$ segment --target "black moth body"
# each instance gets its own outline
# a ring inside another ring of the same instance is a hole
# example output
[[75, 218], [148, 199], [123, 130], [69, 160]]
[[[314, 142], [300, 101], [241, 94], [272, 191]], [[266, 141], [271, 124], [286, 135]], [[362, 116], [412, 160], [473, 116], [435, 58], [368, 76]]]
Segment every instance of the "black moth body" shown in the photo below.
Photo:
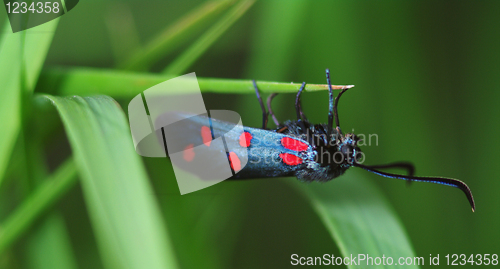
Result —
[[[249, 133], [252, 137], [248, 144], [248, 154], [249, 159], [247, 165], [232, 178], [238, 179], [244, 179], [294, 176], [298, 179], [305, 182], [316, 181], [326, 182], [341, 175], [351, 166], [348, 159], [342, 160], [345, 155], [347, 159], [361, 150], [358, 147], [347, 143], [344, 146], [344, 155], [340, 150], [342, 146], [338, 147], [334, 146], [326, 147], [329, 143], [326, 138], [327, 132], [327, 126], [323, 124], [312, 125], [308, 122], [286, 121], [277, 129], [272, 131], [263, 129], [249, 128], [245, 127], [245, 132]], [[337, 133], [334, 129], [331, 137], [337, 137]], [[351, 156], [346, 154], [350, 152], [354, 153]], [[301, 125], [305, 126], [304, 130]]]
[[[342, 175], [347, 169], [354, 166], [385, 177], [414, 181], [427, 182], [451, 186], [461, 189], [467, 198], [474, 212], [475, 208], [473, 196], [468, 186], [460, 180], [440, 177], [424, 177], [414, 176], [414, 166], [407, 162], [400, 162], [382, 165], [367, 166], [361, 163], [362, 152], [357, 145], [359, 141], [357, 136], [351, 133], [343, 134], [340, 127], [337, 109], [339, 99], [343, 93], [354, 86], [344, 86], [336, 98], [333, 98], [333, 91], [329, 76], [329, 72], [327, 68], [326, 73], [329, 90], [329, 112], [327, 124], [311, 124], [306, 118], [301, 108], [300, 101], [300, 96], [306, 84], [304, 81], [297, 94], [295, 104], [297, 120], [287, 121], [280, 124], [272, 112], [271, 103], [276, 94], [270, 95], [267, 101], [268, 113], [261, 98], [255, 80], [253, 82], [257, 97], [263, 112], [263, 123], [262, 128], [243, 127], [242, 133], [225, 139], [240, 145], [225, 153], [226, 153], [234, 175], [231, 179], [248, 179], [295, 176], [301, 181], [310, 182], [314, 181], [325, 182]], [[189, 126], [180, 129], [193, 129], [188, 132], [197, 134], [192, 143], [198, 145], [223, 134], [232, 128], [235, 124], [202, 116], [196, 116], [187, 121]], [[402, 168], [407, 170], [407, 175], [388, 173], [380, 169]], [[267, 130], [267, 122], [269, 114], [278, 127], [274, 130]], [[246, 165], [240, 165], [240, 157], [246, 151], [248, 158]], [[202, 125], [209, 121], [212, 132], [206, 127], [205, 132]], [[213, 149], [224, 153], [224, 148]], [[218, 169], [218, 167], [208, 167], [205, 169]], [[180, 137], [187, 132], [179, 132]]]

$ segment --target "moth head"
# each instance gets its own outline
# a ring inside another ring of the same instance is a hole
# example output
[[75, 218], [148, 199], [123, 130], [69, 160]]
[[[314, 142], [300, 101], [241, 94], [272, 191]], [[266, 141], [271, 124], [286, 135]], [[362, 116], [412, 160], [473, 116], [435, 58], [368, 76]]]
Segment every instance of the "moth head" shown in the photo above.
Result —
[[337, 146], [338, 150], [341, 154], [342, 159], [342, 163], [347, 165], [351, 165], [356, 162], [357, 163], [361, 161], [363, 156], [361, 149], [356, 144], [361, 140], [355, 134], [349, 133], [343, 136], [341, 135], [339, 140], [337, 142]]

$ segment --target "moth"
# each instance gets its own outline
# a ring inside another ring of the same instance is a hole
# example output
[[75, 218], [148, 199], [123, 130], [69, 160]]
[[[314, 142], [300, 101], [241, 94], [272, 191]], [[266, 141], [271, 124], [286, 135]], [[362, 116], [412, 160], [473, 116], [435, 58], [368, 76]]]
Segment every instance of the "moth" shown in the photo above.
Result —
[[[179, 115], [180, 120], [177, 128], [169, 128], [175, 130], [182, 130], [169, 135], [177, 135], [187, 145], [180, 145], [184, 159], [182, 166], [197, 166], [200, 173], [221, 168], [217, 165], [203, 163], [196, 160], [210, 159], [216, 153], [225, 155], [233, 173], [231, 180], [280, 177], [296, 177], [299, 181], [310, 182], [315, 181], [324, 182], [329, 181], [342, 175], [351, 167], [356, 167], [384, 177], [405, 180], [411, 182], [426, 182], [446, 185], [458, 188], [463, 191], [474, 212], [475, 206], [473, 196], [468, 186], [460, 180], [442, 177], [423, 177], [414, 175], [415, 168], [413, 164], [406, 162], [399, 162], [380, 165], [365, 165], [362, 151], [358, 145], [360, 138], [352, 133], [343, 133], [340, 127], [339, 118], [337, 109], [340, 97], [353, 86], [344, 86], [334, 99], [330, 77], [330, 73], [327, 68], [326, 75], [329, 92], [329, 105], [328, 122], [324, 124], [314, 124], [308, 121], [302, 110], [300, 98], [306, 84], [302, 83], [295, 99], [296, 120], [290, 120], [280, 123], [276, 118], [272, 110], [271, 103], [276, 94], [271, 94], [267, 100], [267, 113], [255, 80], [253, 83], [258, 101], [262, 110], [263, 118], [262, 128], [244, 127], [237, 132], [229, 132], [236, 124], [205, 115]], [[213, 149], [202, 154], [195, 154], [194, 145], [203, 145]], [[407, 175], [390, 173], [382, 170], [401, 167], [407, 171]], [[225, 147], [212, 145], [213, 139], [223, 136], [225, 140]], [[270, 114], [277, 128], [273, 130], [266, 128]], [[232, 145], [229, 150], [227, 145]]]

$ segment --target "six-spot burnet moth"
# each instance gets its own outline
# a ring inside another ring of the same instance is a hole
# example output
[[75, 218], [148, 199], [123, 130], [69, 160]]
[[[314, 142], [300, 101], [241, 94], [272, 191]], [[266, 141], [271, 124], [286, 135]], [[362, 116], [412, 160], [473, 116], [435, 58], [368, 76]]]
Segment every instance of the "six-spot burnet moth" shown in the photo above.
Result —
[[[381, 176], [411, 181], [427, 182], [451, 186], [458, 188], [464, 192], [473, 210], [476, 210], [472, 194], [468, 186], [464, 182], [455, 179], [439, 177], [424, 177], [414, 176], [414, 167], [411, 163], [400, 162], [383, 165], [366, 165], [362, 164], [364, 156], [357, 144], [360, 140], [356, 135], [351, 133], [343, 134], [340, 128], [337, 108], [339, 99], [351, 86], [344, 86], [334, 100], [334, 96], [328, 69], [326, 69], [326, 76], [329, 89], [329, 111], [327, 124], [312, 124], [306, 119], [301, 107], [300, 97], [306, 83], [302, 84], [296, 96], [295, 105], [297, 120], [291, 120], [279, 123], [272, 111], [271, 101], [277, 94], [271, 94], [267, 100], [268, 113], [266, 110], [255, 81], [253, 83], [258, 100], [263, 112], [263, 123], [262, 128], [243, 127], [242, 132], [225, 138], [227, 143], [240, 144], [225, 152], [234, 175], [230, 179], [245, 179], [294, 176], [299, 180], [307, 182], [318, 181], [322, 182], [329, 181], [341, 175], [350, 167], [358, 167]], [[235, 125], [228, 122], [214, 119], [210, 121], [210, 128], [202, 124], [208, 122], [204, 116], [191, 117], [189, 121], [193, 130], [197, 140], [201, 138], [206, 146], [210, 146], [210, 141], [219, 134], [227, 133]], [[193, 162], [192, 144], [188, 144], [184, 151], [184, 158], [186, 163]], [[388, 173], [379, 169], [402, 168], [407, 170], [407, 175]], [[277, 126], [275, 130], [267, 130], [267, 123], [269, 114]], [[245, 156], [246, 165], [242, 165], [241, 156]], [[207, 169], [218, 169], [213, 167], [207, 167]], [[225, 149], [217, 149], [223, 153]]]

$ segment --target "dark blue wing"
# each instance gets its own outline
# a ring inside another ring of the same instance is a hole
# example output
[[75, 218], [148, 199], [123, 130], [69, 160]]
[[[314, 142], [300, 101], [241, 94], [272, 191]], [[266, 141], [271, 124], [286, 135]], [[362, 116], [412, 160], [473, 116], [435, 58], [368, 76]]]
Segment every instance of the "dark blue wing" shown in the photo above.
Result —
[[245, 127], [244, 129], [246, 133], [250, 134], [251, 138], [248, 144], [248, 164], [232, 178], [238, 179], [242, 179], [278, 177], [294, 176], [296, 171], [302, 169], [307, 165], [306, 162], [310, 157], [312, 150], [310, 145], [304, 150], [292, 150], [283, 146], [283, 139], [298, 141], [303, 144], [307, 144], [305, 141], [273, 131], [255, 128]]
[[[212, 120], [206, 114], [198, 115], [194, 115], [182, 113], [173, 113], [163, 114], [155, 120], [155, 126], [162, 126], [162, 133], [158, 138], [161, 143], [165, 143], [168, 151], [168, 155], [174, 165], [184, 170], [196, 175], [201, 179], [206, 180], [222, 180], [232, 176], [233, 173], [230, 167], [228, 147], [233, 147], [231, 140], [225, 137], [236, 136], [235, 133], [243, 132], [243, 126], [238, 126], [238, 122], [239, 118], [238, 114], [230, 111], [225, 111], [224, 116], [230, 120], [236, 118], [236, 123], [233, 124], [229, 121], [216, 124], [218, 128], [213, 128]], [[247, 154], [242, 154], [239, 160], [242, 165], [246, 164]], [[164, 126], [166, 122], [170, 123]]]

